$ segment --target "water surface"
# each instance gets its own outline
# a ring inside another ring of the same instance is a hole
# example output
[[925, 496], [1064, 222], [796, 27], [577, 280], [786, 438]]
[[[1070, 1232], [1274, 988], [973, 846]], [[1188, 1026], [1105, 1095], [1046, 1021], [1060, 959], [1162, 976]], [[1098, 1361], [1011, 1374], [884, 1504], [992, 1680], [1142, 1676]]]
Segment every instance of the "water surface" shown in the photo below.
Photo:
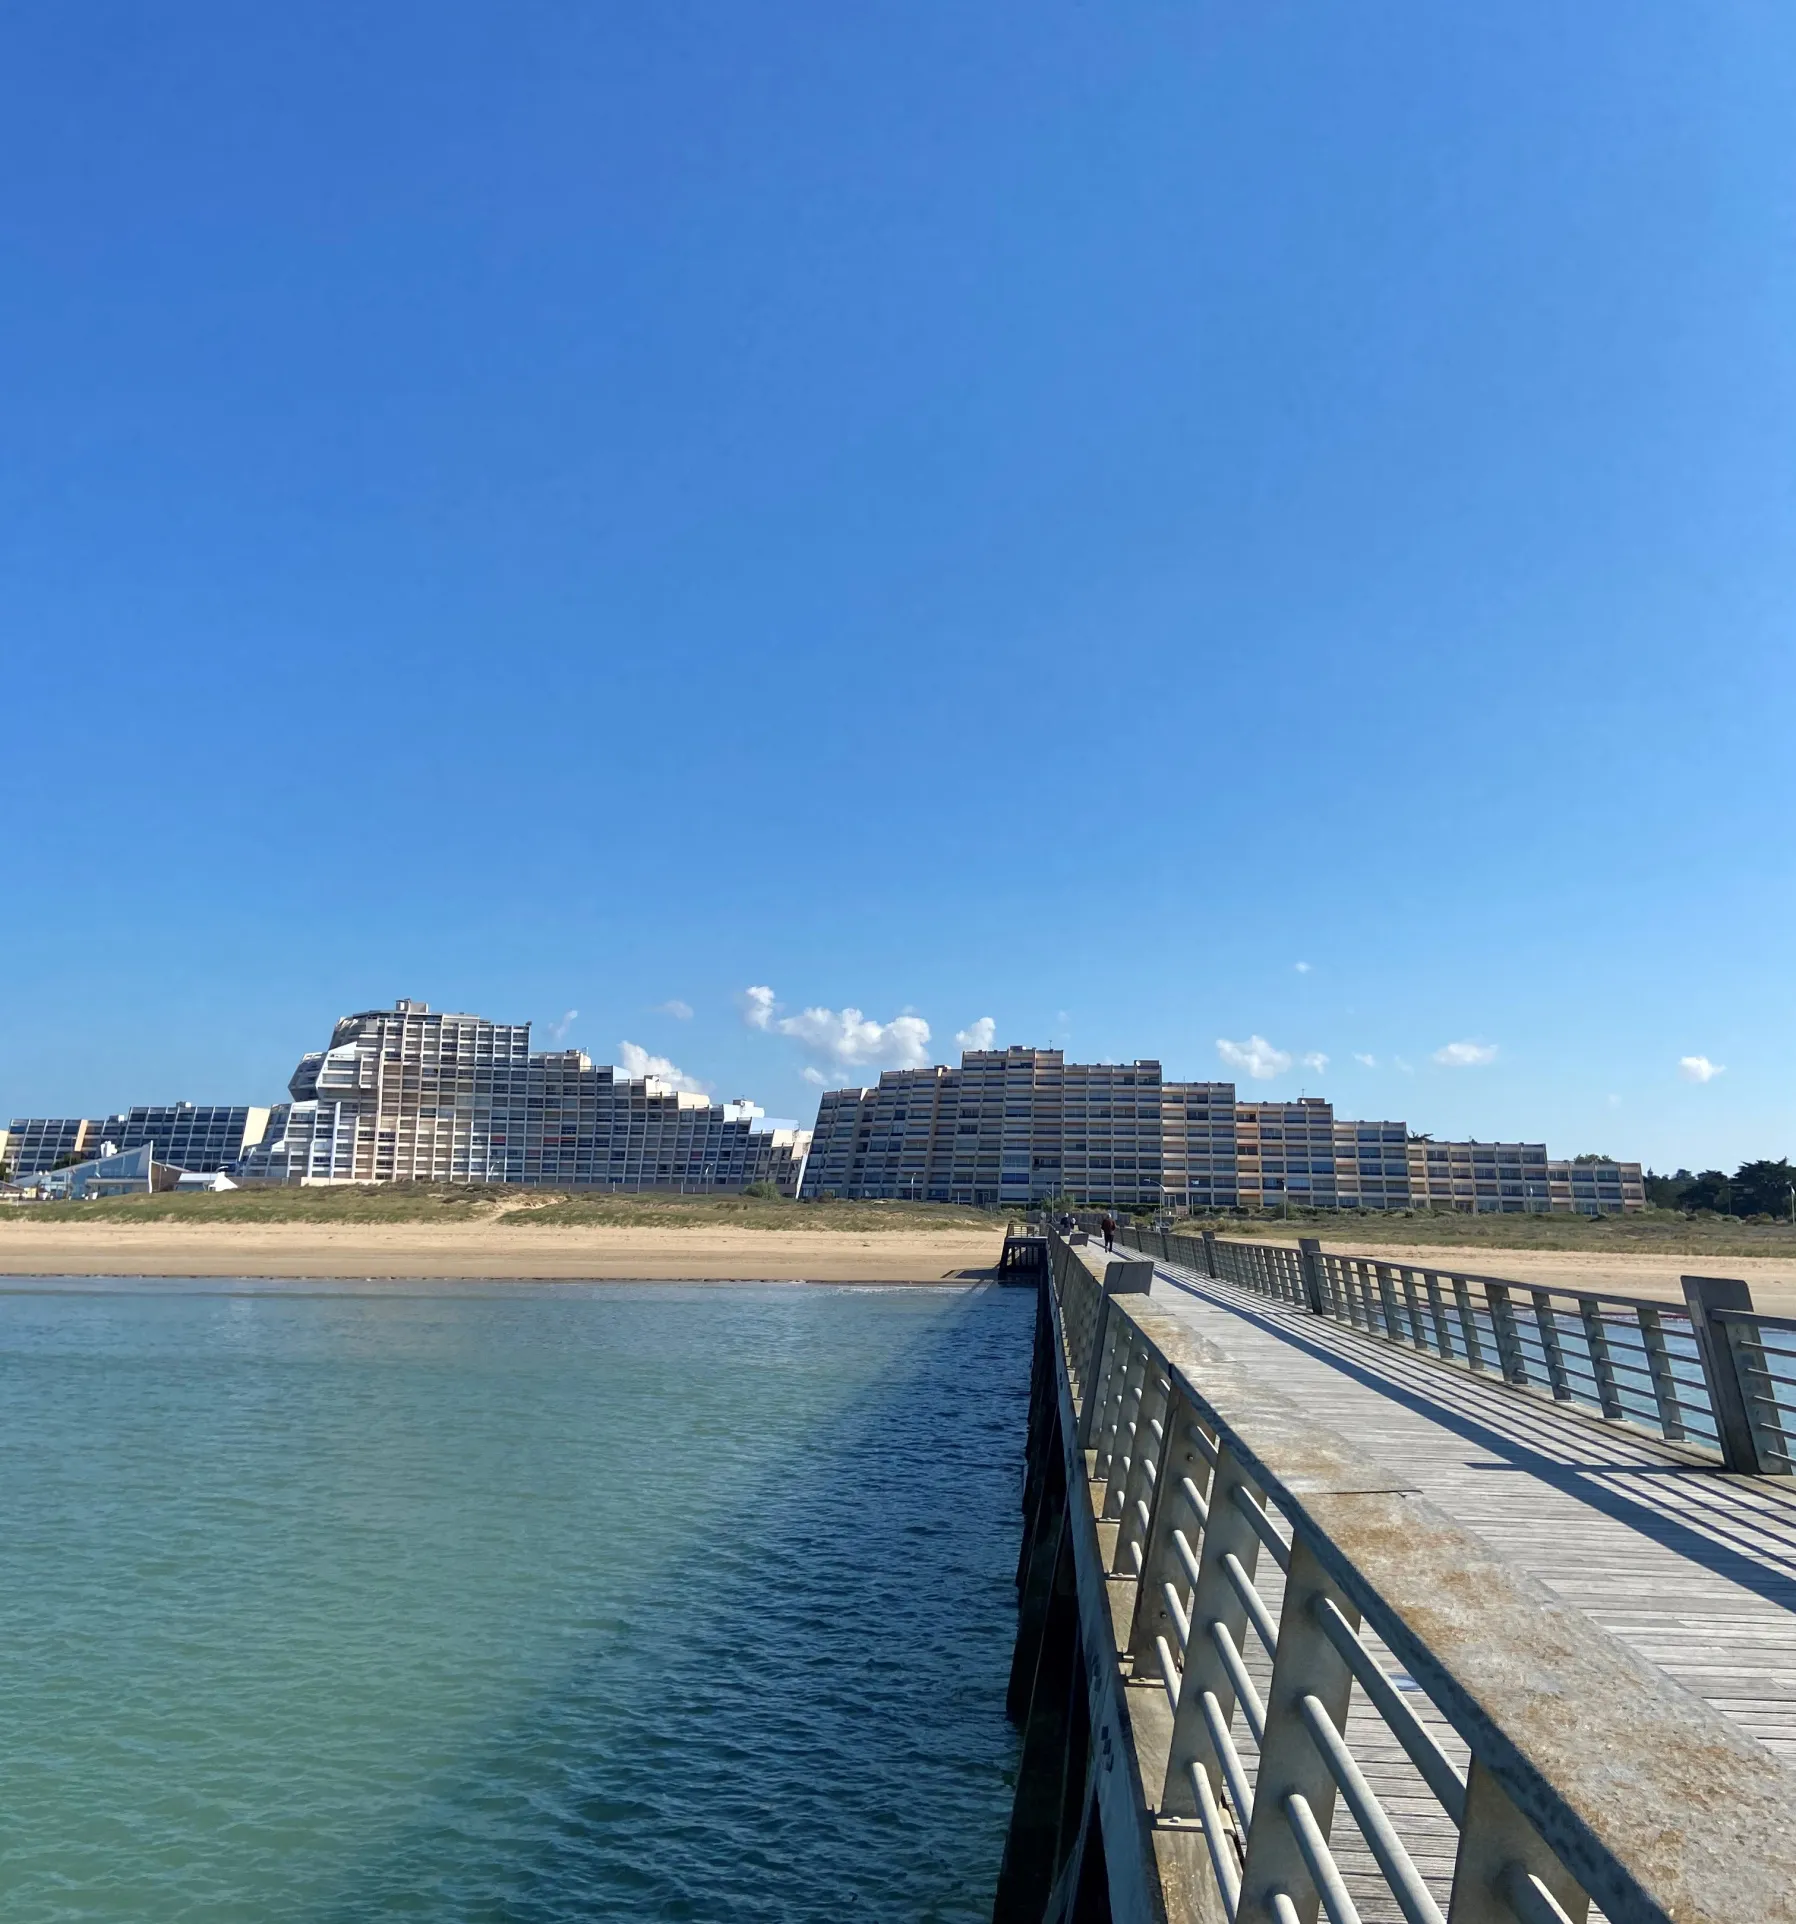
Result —
[[202, 1282], [16, 1287], [0, 1295], [0, 1905], [8, 1924], [254, 1920], [975, 1920], [989, 1915], [1015, 1748], [1001, 1709], [1011, 1636], [1031, 1301], [1028, 1292], [682, 1285], [278, 1285]]

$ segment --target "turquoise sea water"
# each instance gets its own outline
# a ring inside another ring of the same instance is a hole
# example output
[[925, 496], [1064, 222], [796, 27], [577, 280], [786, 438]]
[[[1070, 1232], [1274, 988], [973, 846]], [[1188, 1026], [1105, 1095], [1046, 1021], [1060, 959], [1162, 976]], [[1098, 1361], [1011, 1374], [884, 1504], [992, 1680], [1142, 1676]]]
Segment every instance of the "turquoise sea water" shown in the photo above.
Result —
[[673, 1285], [302, 1285], [154, 1282], [9, 1288], [0, 1298], [0, 1909], [7, 1923], [442, 1920], [974, 1920], [989, 1916], [1015, 1750], [1001, 1707], [1011, 1639], [1032, 1296], [1028, 1292]]

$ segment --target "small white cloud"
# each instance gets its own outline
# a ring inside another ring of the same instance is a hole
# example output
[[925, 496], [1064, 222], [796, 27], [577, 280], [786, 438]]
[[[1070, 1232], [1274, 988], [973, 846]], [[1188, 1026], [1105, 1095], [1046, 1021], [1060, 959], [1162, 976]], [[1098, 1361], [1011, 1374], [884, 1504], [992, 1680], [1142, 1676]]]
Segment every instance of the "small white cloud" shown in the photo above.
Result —
[[1216, 1044], [1218, 1053], [1226, 1064], [1258, 1080], [1270, 1079], [1290, 1069], [1293, 1059], [1290, 1054], [1277, 1049], [1264, 1038], [1256, 1034], [1243, 1043], [1218, 1038]]
[[1319, 1073], [1325, 1071], [1331, 1058], [1325, 1053], [1317, 1051], [1308, 1053], [1302, 1056], [1301, 1060], [1304, 1065]]
[[1697, 1083], [1706, 1083], [1725, 1073], [1725, 1067], [1715, 1063], [1705, 1056], [1693, 1055], [1680, 1058], [1678, 1064], [1679, 1075], [1685, 1080]]
[[828, 1087], [831, 1080], [815, 1067], [807, 1065], [799, 1071], [803, 1079], [814, 1086], [821, 1087]]
[[620, 1044], [620, 1064], [627, 1075], [633, 1078], [654, 1078], [677, 1090], [700, 1094], [710, 1094], [710, 1085], [689, 1076], [667, 1058], [654, 1055], [636, 1043], [624, 1039]]
[[1407, 1074], [1414, 1074], [1413, 1065], [1400, 1056], [1394, 1056], [1392, 1060], [1396, 1068], [1401, 1072]]
[[748, 987], [736, 998], [745, 1026], [765, 1032], [771, 1028], [776, 999], [773, 989], [764, 985]]
[[549, 1026], [549, 1035], [554, 1042], [559, 1043], [563, 1041], [569, 1032], [579, 1013], [578, 1009], [569, 1009], [559, 1021]]
[[1310, 973], [1312, 969], [1312, 965], [1306, 961], [1299, 961], [1294, 964], [1295, 972], [1302, 974]]
[[992, 1049], [995, 1038], [995, 1019], [989, 1016], [977, 1018], [967, 1029], [956, 1032], [954, 1039], [957, 1046], [963, 1050], [986, 1051]]
[[1377, 1060], [1374, 1055], [1365, 1053], [1355, 1052], [1353, 1059], [1363, 1066], [1370, 1068], [1377, 1068]]
[[1467, 1040], [1449, 1043], [1433, 1053], [1432, 1060], [1441, 1066], [1456, 1067], [1486, 1066], [1495, 1060], [1498, 1054], [1497, 1046]]
[[694, 1013], [693, 1007], [680, 998], [672, 998], [654, 1007], [652, 1012], [664, 1014], [682, 1021], [692, 1020]]

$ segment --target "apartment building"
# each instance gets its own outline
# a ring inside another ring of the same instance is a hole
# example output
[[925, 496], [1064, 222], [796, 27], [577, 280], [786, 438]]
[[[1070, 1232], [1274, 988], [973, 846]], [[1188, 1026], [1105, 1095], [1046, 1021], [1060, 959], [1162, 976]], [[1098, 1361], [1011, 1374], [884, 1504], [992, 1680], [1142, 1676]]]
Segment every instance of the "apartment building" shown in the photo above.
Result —
[[1423, 1136], [1408, 1144], [1410, 1195], [1415, 1206], [1475, 1213], [1547, 1213], [1552, 1209], [1546, 1146], [1539, 1143], [1503, 1142], [1436, 1142]]
[[529, 1024], [494, 1023], [476, 1015], [432, 1011], [426, 1003], [402, 998], [391, 1010], [362, 1011], [338, 1021], [328, 1049], [304, 1055], [289, 1084], [292, 1101], [274, 1110], [262, 1141], [242, 1159], [237, 1172], [244, 1181], [301, 1184], [411, 1180], [720, 1191], [769, 1181], [786, 1195], [797, 1195], [810, 1132], [770, 1125], [750, 1103], [721, 1103], [673, 1088], [653, 1077], [629, 1078], [575, 1050], [531, 1052]]
[[1642, 1166], [1638, 1163], [1612, 1161], [1595, 1157], [1584, 1157], [1566, 1161], [1550, 1161], [1545, 1169], [1552, 1210], [1562, 1213], [1599, 1214], [1632, 1213], [1646, 1208]]
[[964, 1053], [960, 1066], [884, 1072], [876, 1086], [825, 1092], [812, 1139], [804, 1193], [813, 1196], [934, 1200], [994, 1207], [1064, 1196], [1103, 1207], [1162, 1207], [1164, 1087], [1159, 1063], [1067, 1064], [1061, 1050], [1014, 1047]]
[[1164, 1083], [1162, 1090], [1162, 1192], [1166, 1207], [1196, 1213], [1238, 1208], [1238, 1136], [1236, 1088], [1232, 1082]]
[[247, 1105], [199, 1105], [183, 1102], [170, 1105], [146, 1105], [98, 1118], [14, 1118], [0, 1140], [0, 1155], [18, 1180], [50, 1170], [69, 1156], [100, 1155], [103, 1143], [119, 1154], [148, 1146], [156, 1162], [201, 1174], [229, 1169], [262, 1138], [271, 1109]]
[[1333, 1126], [1336, 1200], [1337, 1207], [1377, 1210], [1404, 1209], [1411, 1205], [1407, 1124], [1400, 1121], [1356, 1121], [1336, 1119]]
[[1236, 1110], [1237, 1192], [1241, 1209], [1276, 1209], [1284, 1205], [1326, 1209], [1337, 1207], [1334, 1105], [1322, 1099], [1306, 1097], [1293, 1102], [1237, 1103]]

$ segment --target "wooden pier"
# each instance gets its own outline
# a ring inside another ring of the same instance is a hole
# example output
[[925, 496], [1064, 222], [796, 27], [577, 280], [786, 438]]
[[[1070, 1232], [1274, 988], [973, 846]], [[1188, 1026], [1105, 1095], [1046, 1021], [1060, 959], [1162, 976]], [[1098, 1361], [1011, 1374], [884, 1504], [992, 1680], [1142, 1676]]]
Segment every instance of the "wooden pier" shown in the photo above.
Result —
[[1145, 1233], [1111, 1261], [1049, 1233], [1038, 1323], [1011, 1711], [1023, 1734], [1015, 1809], [994, 1911], [996, 1924], [1067, 1920], [1453, 1924], [1566, 1919], [1796, 1919], [1796, 1491], [1779, 1466], [1779, 1319], [1754, 1329], [1725, 1289], [1643, 1320], [1618, 1299], [1551, 1304], [1525, 1291], [1526, 1341], [1501, 1282], [1423, 1272], [1350, 1275], [1314, 1246], [1276, 1252]]

